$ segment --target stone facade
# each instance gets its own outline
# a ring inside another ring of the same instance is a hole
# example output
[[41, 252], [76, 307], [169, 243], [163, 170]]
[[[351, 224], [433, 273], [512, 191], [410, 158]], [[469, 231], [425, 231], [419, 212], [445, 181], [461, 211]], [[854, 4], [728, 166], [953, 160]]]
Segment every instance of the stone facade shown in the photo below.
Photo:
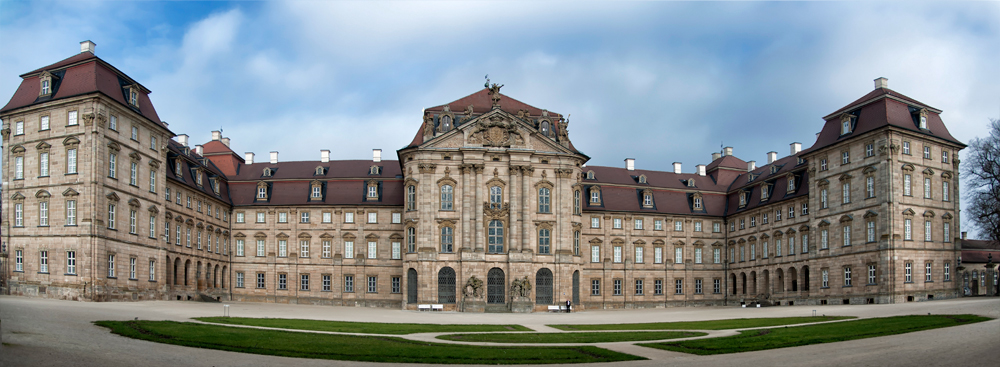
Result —
[[[413, 142], [396, 152], [400, 161], [382, 160], [379, 150], [371, 161], [330, 161], [328, 150], [315, 162], [279, 162], [275, 151], [266, 163], [237, 156], [219, 131], [210, 142], [191, 149], [184, 134], [177, 137], [157, 118], [144, 88], [92, 54], [91, 50], [23, 76], [22, 86], [1, 113], [5, 146], [3, 220], [5, 250], [2, 266], [5, 290], [14, 294], [81, 300], [214, 299], [417, 309], [420, 304], [442, 304], [445, 310], [476, 312], [526, 312], [569, 301], [578, 309], [670, 307], [750, 303], [775, 304], [891, 303], [959, 296], [960, 281], [952, 281], [959, 249], [958, 151], [965, 146], [948, 135], [937, 110], [878, 86], [874, 92], [832, 114], [812, 147], [802, 152], [795, 143], [787, 157], [769, 154], [766, 166], [742, 161], [728, 147], [691, 173], [639, 170], [630, 159], [624, 168], [586, 166], [589, 158], [570, 143], [567, 118], [503, 96], [496, 84], [452, 103], [426, 109]], [[122, 85], [62, 97], [58, 88], [76, 88], [74, 69], [90, 67], [119, 79]], [[44, 95], [38, 88], [61, 78], [60, 86]]]

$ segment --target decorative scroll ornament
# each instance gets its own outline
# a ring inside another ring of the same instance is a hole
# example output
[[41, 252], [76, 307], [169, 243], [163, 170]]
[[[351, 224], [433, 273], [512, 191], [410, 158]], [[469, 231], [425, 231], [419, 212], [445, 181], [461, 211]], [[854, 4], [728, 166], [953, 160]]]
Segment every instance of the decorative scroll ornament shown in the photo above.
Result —
[[484, 218], [487, 223], [491, 220], [504, 220], [509, 217], [510, 203], [504, 203], [501, 205], [494, 206], [489, 202], [484, 202]]
[[469, 143], [476, 144], [482, 144], [483, 146], [504, 147], [509, 147], [512, 145], [524, 145], [524, 139], [514, 123], [506, 120], [499, 115], [495, 115], [486, 120], [479, 121], [478, 129], [469, 136]]

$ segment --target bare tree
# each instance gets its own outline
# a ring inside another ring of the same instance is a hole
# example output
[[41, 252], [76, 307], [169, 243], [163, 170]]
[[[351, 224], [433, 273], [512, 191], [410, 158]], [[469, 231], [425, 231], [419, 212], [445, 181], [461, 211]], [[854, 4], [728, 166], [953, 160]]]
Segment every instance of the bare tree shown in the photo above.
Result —
[[994, 241], [1000, 241], [1000, 119], [990, 119], [988, 136], [984, 138], [977, 137], [970, 142], [967, 160], [962, 163], [962, 174], [965, 178], [968, 188], [965, 194], [967, 203], [964, 210], [967, 219], [977, 227], [982, 238]]

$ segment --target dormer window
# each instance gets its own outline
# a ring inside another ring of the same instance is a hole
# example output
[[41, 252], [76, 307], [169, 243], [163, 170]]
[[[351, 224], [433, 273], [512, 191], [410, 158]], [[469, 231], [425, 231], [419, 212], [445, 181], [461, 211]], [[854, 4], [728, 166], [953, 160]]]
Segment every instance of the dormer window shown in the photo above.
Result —
[[787, 178], [788, 183], [787, 187], [787, 191], [792, 193], [795, 189], [795, 176], [790, 174]]
[[318, 166], [317, 168], [316, 166], [315, 174], [316, 176], [320, 176], [325, 175], [325, 170], [322, 166]]
[[540, 126], [539, 130], [542, 135], [549, 137], [551, 137], [550, 132], [551, 130], [549, 121], [545, 121], [543, 120], [540, 125]]
[[595, 175], [593, 171], [588, 171], [586, 174], [586, 179], [590, 180], [594, 180], [595, 179]]
[[45, 70], [39, 77], [40, 83], [40, 87], [39, 96], [41, 97], [50, 96], [54, 91], [53, 89], [54, 81], [57, 77], [49, 72]]
[[763, 184], [765, 185], [761, 185], [761, 201], [765, 201], [768, 199], [769, 189], [769, 185]]
[[745, 206], [747, 201], [746, 196], [747, 198], [746, 192], [742, 191], [740, 191], [738, 195], [739, 195], [739, 203], [740, 207], [741, 207]]
[[852, 132], [852, 116], [848, 114], [844, 114], [841, 119], [841, 135], [845, 135]]
[[203, 176], [199, 170], [196, 170], [195, 173], [196, 179], [196, 183], [198, 186], [202, 186], [203, 184]]
[[379, 181], [371, 180], [367, 182], [366, 189], [366, 201], [379, 201], [378, 182]]
[[137, 99], [138, 94], [136, 90], [134, 88], [130, 88], [129, 91], [129, 103], [130, 105], [138, 107], [138, 97]]
[[748, 174], [747, 178], [747, 182], [752, 182], [756, 177], [756, 176], [752, 174]]
[[593, 205], [600, 205], [601, 203], [601, 195], [600, 190], [599, 188], [595, 186], [590, 188], [590, 204]]
[[221, 194], [220, 193], [219, 179], [217, 178], [213, 178], [209, 181], [212, 187], [213, 192], [217, 195]]
[[771, 174], [773, 174], [777, 172], [779, 168], [780, 167], [774, 166], [772, 166], [771, 169]]
[[446, 132], [451, 130], [452, 126], [452, 117], [448, 115], [447, 115], [440, 117], [440, 128], [441, 132]]
[[692, 178], [687, 180], [687, 186], [690, 187], [695, 187], [695, 180]]
[[693, 209], [696, 210], [702, 210], [703, 208], [703, 200], [701, 195], [699, 194], [695, 194], [693, 198]]
[[647, 184], [647, 179], [645, 175], [640, 175], [638, 178], [638, 183], [641, 184]]
[[925, 109], [921, 109], [919, 113], [919, 128], [922, 129], [927, 129], [927, 110]]
[[263, 182], [259, 182], [257, 186], [257, 192], [256, 199], [259, 201], [266, 201], [268, 197], [267, 189], [268, 189], [267, 183]]
[[182, 167], [181, 163], [182, 163], [180, 159], [176, 159], [175, 162], [175, 173], [178, 177], [182, 177], [183, 176], [181, 167]]
[[51, 90], [50, 85], [51, 81], [49, 80], [42, 80], [41, 83], [41, 95], [47, 95], [51, 93]]
[[321, 187], [319, 186], [313, 186], [312, 189], [311, 198], [316, 199], [321, 197]]
[[652, 195], [648, 193], [644, 193], [643, 196], [643, 206], [647, 207], [651, 207], [652, 205]]
[[370, 167], [369, 175], [380, 175], [380, 167], [376, 165], [374, 165]]
[[270, 177], [273, 175], [273, 171], [271, 168], [265, 167], [263, 170], [263, 177]]
[[317, 201], [322, 199], [322, 184], [318, 181], [313, 181], [310, 186], [310, 201]]

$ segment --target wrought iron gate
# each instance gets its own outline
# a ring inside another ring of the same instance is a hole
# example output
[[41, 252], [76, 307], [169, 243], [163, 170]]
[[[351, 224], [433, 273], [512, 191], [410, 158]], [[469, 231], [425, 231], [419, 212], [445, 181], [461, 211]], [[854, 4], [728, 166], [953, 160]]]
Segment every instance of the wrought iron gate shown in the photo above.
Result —
[[573, 286], [572, 301], [573, 305], [578, 305], [580, 302], [580, 272], [578, 271], [574, 271], [572, 281]]
[[536, 304], [549, 305], [553, 303], [553, 274], [548, 268], [541, 268], [536, 274], [536, 286], [535, 284], [536, 292]]
[[505, 278], [503, 270], [499, 268], [493, 268], [489, 270], [487, 277], [487, 303], [494, 304], [505, 304]]
[[417, 292], [418, 294], [418, 276], [416, 270], [412, 268], [408, 270], [407, 277], [407, 303], [418, 303]]
[[438, 274], [438, 302], [444, 304], [452, 304], [456, 303], [456, 272], [450, 267], [443, 267]]

